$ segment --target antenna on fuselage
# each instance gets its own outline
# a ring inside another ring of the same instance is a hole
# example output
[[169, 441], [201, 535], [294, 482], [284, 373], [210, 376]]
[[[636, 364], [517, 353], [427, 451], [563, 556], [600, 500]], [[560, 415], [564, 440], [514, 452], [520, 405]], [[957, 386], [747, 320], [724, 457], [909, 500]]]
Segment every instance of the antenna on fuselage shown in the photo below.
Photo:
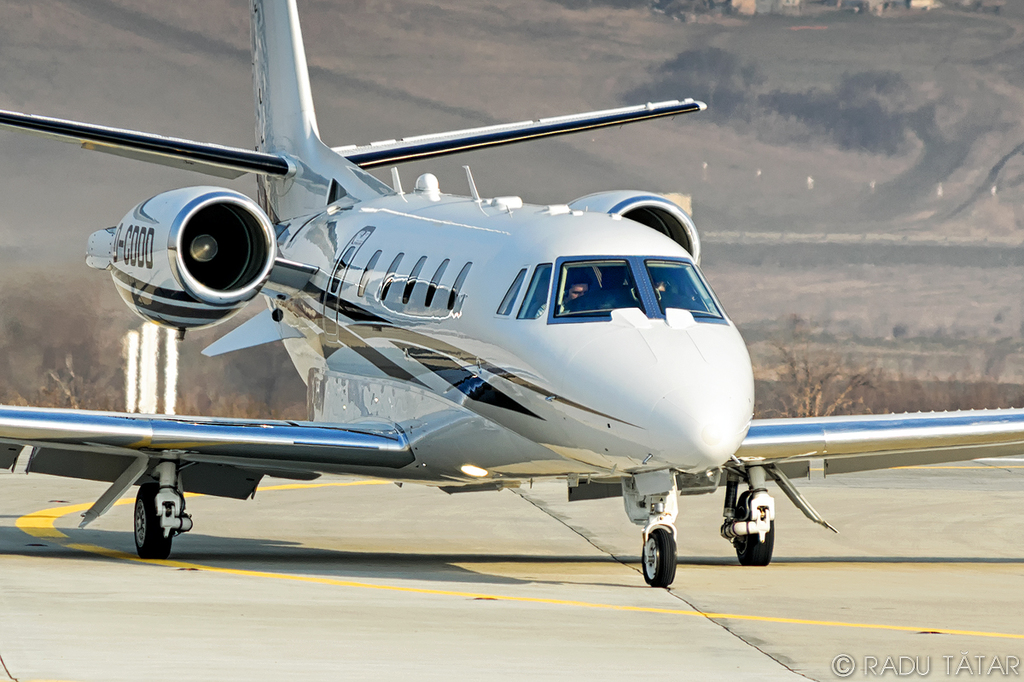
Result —
[[482, 202], [482, 201], [477, 189], [470, 167], [466, 165], [462, 167], [465, 171], [470, 192], [473, 199], [479, 206]]
[[399, 171], [397, 167], [391, 167], [391, 173], [393, 188], [396, 193], [406, 201], [402, 187]]

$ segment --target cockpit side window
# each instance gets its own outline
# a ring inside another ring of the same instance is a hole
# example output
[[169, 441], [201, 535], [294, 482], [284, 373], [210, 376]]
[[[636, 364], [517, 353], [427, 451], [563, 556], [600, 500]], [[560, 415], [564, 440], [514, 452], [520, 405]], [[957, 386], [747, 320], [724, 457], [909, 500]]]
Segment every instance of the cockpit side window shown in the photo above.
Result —
[[511, 313], [521, 287], [526, 275], [527, 269], [523, 268], [519, 272], [512, 284], [507, 291], [498, 308], [496, 314], [502, 316], [506, 316]]
[[546, 263], [536, 266], [525, 297], [516, 319], [536, 319], [542, 316], [546, 310], [552, 267], [552, 263]]
[[629, 262], [625, 260], [568, 261], [562, 265], [555, 314], [555, 318], [588, 317], [598, 317], [606, 319], [613, 309], [638, 308], [643, 310], [640, 293], [634, 280]]
[[712, 295], [693, 265], [684, 262], [672, 261], [657, 261], [647, 260], [646, 266], [660, 307], [663, 315], [668, 307], [690, 311], [696, 317], [707, 317], [722, 318], [723, 316]]

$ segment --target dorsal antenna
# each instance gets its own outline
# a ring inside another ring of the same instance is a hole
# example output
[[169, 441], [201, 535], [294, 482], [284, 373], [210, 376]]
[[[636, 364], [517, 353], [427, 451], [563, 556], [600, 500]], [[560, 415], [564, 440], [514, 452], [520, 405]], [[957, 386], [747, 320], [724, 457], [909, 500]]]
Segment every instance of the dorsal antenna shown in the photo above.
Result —
[[403, 200], [407, 201], [404, 196], [404, 192], [402, 186], [399, 171], [397, 167], [392, 167], [391, 172], [392, 182], [393, 188], [397, 194], [403, 198]]
[[481, 204], [481, 199], [476, 186], [470, 167], [466, 165], [463, 167], [465, 171], [470, 192], [473, 199], [478, 205]]

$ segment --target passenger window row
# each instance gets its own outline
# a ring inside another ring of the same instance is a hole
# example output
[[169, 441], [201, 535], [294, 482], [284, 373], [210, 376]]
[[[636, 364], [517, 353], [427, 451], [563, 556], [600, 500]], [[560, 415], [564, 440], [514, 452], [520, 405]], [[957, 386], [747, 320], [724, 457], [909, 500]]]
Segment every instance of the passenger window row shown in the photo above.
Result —
[[[428, 260], [428, 256], [420, 256], [405, 279], [400, 302], [405, 305], [411, 304], [417, 283], [424, 281], [423, 272]], [[438, 266], [427, 284], [422, 306], [428, 308], [432, 307], [438, 290], [443, 288], [441, 282], [450, 263], [450, 259], [444, 259]], [[393, 284], [399, 279], [398, 271], [405, 256], [404, 252], [396, 255], [384, 275], [378, 295], [379, 300], [383, 302], [387, 301]], [[473, 263], [467, 262], [457, 275], [449, 291], [446, 303], [447, 310], [453, 311]], [[357, 297], [365, 297], [368, 283], [383, 253], [382, 250], [377, 250], [369, 259], [361, 276], [357, 290]]]

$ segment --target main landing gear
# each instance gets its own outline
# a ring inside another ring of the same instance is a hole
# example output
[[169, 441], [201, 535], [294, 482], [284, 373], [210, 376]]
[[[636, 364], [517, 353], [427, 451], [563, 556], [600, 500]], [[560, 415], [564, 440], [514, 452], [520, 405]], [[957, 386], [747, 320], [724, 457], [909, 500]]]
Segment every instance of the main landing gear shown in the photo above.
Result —
[[137, 494], [134, 516], [134, 531], [136, 548], [139, 556], [144, 559], [167, 559], [170, 553], [173, 536], [192, 530], [192, 519], [185, 511], [185, 500], [181, 490], [180, 479], [175, 462], [165, 461], [158, 465], [153, 473], [159, 482], [141, 484]]
[[774, 500], [767, 492], [765, 484], [766, 476], [765, 468], [759, 466], [751, 466], [745, 470], [748, 486], [748, 490], [737, 496], [740, 480], [738, 472], [729, 471], [728, 475], [723, 513], [725, 520], [721, 529], [722, 536], [733, 543], [740, 564], [747, 566], [765, 566], [770, 563], [774, 546], [775, 526], [775, 507]]
[[[782, 491], [807, 518], [834, 532], [839, 532], [824, 520], [796, 488], [778, 466], [745, 463], [734, 459], [735, 466], [725, 467], [726, 487], [721, 535], [733, 544], [740, 564], [746, 566], [766, 566], [772, 561], [775, 533], [775, 500], [767, 493], [766, 480], [770, 475]], [[683, 485], [685, 494], [712, 493], [720, 481], [718, 469], [698, 475], [695, 484], [690, 484], [695, 475], [680, 474], [679, 479], [669, 470], [640, 473], [621, 479], [623, 499], [626, 512], [632, 522], [643, 527], [641, 561], [644, 578], [650, 586], [667, 587], [672, 584], [676, 571], [677, 534], [674, 523], [678, 514], [679, 485]], [[739, 488], [744, 481], [748, 487], [740, 494]]]

